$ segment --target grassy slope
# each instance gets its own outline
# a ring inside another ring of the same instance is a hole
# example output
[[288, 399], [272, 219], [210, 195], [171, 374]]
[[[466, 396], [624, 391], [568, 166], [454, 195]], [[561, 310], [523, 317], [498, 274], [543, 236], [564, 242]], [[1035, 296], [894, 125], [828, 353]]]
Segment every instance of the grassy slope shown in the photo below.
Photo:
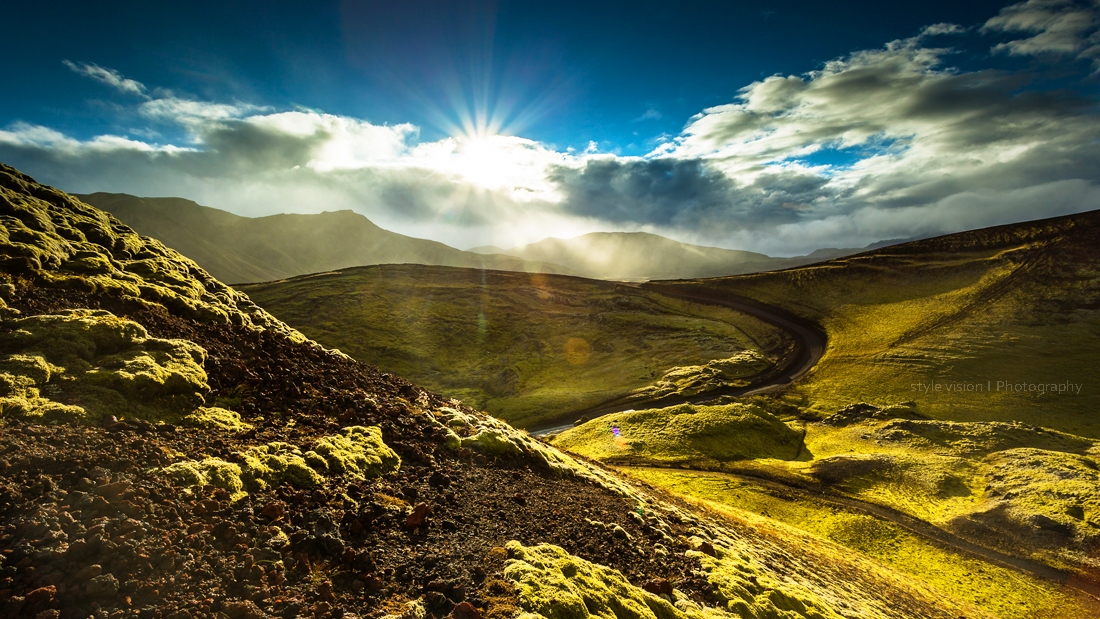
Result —
[[[779, 272], [670, 284], [682, 288], [702, 288], [711, 294], [737, 294], [784, 307], [822, 324], [831, 342], [823, 360], [801, 384], [815, 411], [826, 415], [852, 402], [889, 403], [914, 400], [920, 411], [935, 418], [968, 421], [1016, 421], [1049, 427], [1084, 436], [1100, 437], [1100, 419], [1091, 414], [1100, 406], [1100, 389], [1096, 383], [1095, 352], [1100, 346], [1100, 264], [1096, 248], [1100, 246], [1100, 214], [1094, 213], [977, 231], [911, 243], [817, 265]], [[1064, 384], [1081, 385], [1080, 393], [1044, 394], [1006, 390], [1006, 384]], [[956, 384], [971, 391], [954, 391]]]
[[636, 478], [686, 496], [718, 502], [735, 510], [757, 515], [792, 526], [881, 562], [931, 587], [1004, 618], [1090, 616], [1099, 609], [1094, 601], [1074, 591], [943, 548], [888, 522], [795, 496], [778, 494], [755, 485], [709, 473], [634, 468], [625, 470]]
[[571, 273], [566, 268], [500, 255], [483, 255], [461, 251], [438, 242], [408, 237], [382, 229], [363, 216], [351, 211], [326, 212], [319, 214], [284, 214], [255, 218], [242, 217], [179, 198], [140, 198], [124, 194], [97, 193], [78, 197], [88, 203], [111, 213], [143, 235], [154, 237], [191, 258], [221, 281], [234, 282], [260, 282], [366, 264], [414, 263], [538, 272]]
[[[758, 460], [709, 468], [761, 467], [770, 474], [828, 483], [838, 492], [898, 509], [987, 546], [1094, 574], [1098, 565], [1092, 552], [1100, 525], [1100, 506], [1094, 492], [1098, 479], [1095, 440], [1100, 434], [1094, 353], [1100, 343], [1100, 288], [1097, 284], [1100, 213], [1087, 214], [977, 231], [921, 241], [811, 267], [771, 273], [692, 282], [665, 282], [657, 285], [746, 297], [781, 306], [820, 323], [829, 335], [829, 349], [820, 364], [788, 394], [822, 417], [860, 400], [882, 405], [909, 401], [906, 406], [889, 409], [928, 420], [890, 419], [890, 414], [836, 424], [809, 424], [803, 461]], [[997, 382], [1038, 384], [1081, 384], [1081, 393], [1012, 392]], [[923, 391], [919, 383], [944, 385], [937, 391]], [[673, 440], [664, 448], [672, 454], [678, 447]], [[970, 391], [950, 388], [958, 384], [973, 386]], [[647, 444], [649, 453], [662, 448]]]
[[549, 420], [654, 383], [670, 368], [731, 357], [746, 349], [762, 350], [768, 354], [787, 344], [777, 329], [728, 309], [671, 299], [630, 286], [568, 277], [404, 265], [360, 268], [263, 284], [240, 286], [255, 300], [318, 341], [492, 413], [521, 426]]

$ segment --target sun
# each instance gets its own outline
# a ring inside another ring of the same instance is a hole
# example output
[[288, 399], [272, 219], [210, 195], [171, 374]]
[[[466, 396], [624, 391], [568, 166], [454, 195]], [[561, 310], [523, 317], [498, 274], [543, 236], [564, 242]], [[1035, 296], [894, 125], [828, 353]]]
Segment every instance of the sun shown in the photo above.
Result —
[[513, 186], [517, 180], [514, 159], [511, 155], [513, 150], [511, 141], [508, 137], [495, 134], [476, 134], [471, 136], [463, 136], [456, 138], [456, 147], [454, 153], [455, 170], [469, 181], [487, 189], [497, 189]]

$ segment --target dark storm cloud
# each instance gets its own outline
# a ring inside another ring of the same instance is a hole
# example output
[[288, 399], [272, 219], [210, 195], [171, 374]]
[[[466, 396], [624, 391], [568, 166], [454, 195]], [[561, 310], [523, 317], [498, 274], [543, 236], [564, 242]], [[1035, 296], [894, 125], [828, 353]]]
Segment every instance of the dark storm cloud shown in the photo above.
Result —
[[816, 175], [783, 170], [762, 174], [751, 184], [740, 185], [701, 159], [663, 159], [646, 160], [594, 159], [579, 168], [559, 166], [551, 169], [547, 175], [565, 195], [562, 208], [571, 214], [638, 226], [669, 226], [687, 228], [717, 225], [726, 231], [798, 221], [800, 211], [815, 201], [834, 196], [836, 192], [826, 189], [827, 180]]
[[203, 128], [201, 135], [202, 151], [182, 153], [181, 157], [186, 163], [184, 169], [193, 174], [204, 176], [223, 176], [255, 173], [268, 170], [291, 169], [297, 166], [305, 166], [312, 160], [319, 148], [332, 139], [332, 134], [321, 127], [305, 135], [289, 134], [276, 128], [235, 120], [215, 122]]

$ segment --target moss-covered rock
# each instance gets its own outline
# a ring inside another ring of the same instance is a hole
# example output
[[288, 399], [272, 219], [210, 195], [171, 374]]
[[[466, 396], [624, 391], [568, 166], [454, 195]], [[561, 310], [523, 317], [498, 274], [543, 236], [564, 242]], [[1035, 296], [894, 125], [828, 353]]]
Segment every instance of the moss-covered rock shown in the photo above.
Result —
[[382, 476], [387, 473], [397, 471], [402, 463], [400, 457], [383, 442], [381, 430], [378, 426], [367, 427], [353, 426], [344, 429], [343, 435], [324, 437], [315, 442], [311, 451], [319, 455], [324, 463], [324, 471], [330, 474], [340, 474], [360, 479]]
[[560, 547], [544, 544], [528, 548], [513, 540], [505, 545], [510, 557], [503, 574], [514, 585], [527, 618], [542, 617], [549, 619], [586, 619], [590, 617], [605, 619], [721, 619], [729, 618], [760, 619], [839, 619], [839, 615], [804, 591], [790, 590], [771, 580], [766, 573], [722, 549], [715, 547], [715, 557], [695, 552], [715, 589], [719, 604], [717, 608], [699, 606], [675, 589], [667, 598], [651, 594], [633, 585], [619, 572], [570, 555]]
[[[185, 486], [211, 484], [234, 492], [255, 491], [285, 482], [300, 488], [309, 488], [322, 482], [326, 476], [343, 475], [358, 479], [381, 476], [399, 469], [401, 461], [398, 455], [382, 441], [381, 429], [376, 426], [354, 426], [343, 429], [342, 434], [319, 438], [308, 451], [280, 441], [253, 447], [237, 454], [238, 465], [215, 459], [179, 462], [162, 470]], [[220, 409], [206, 409], [205, 416], [214, 420], [221, 417]]]
[[122, 419], [179, 422], [203, 403], [210, 390], [202, 365], [206, 351], [189, 341], [151, 338], [141, 325], [101, 310], [70, 310], [54, 315], [42, 315], [4, 320], [4, 326], [12, 330], [0, 336], [0, 404], [13, 416], [31, 420], [94, 423], [109, 415]]
[[472, 436], [461, 439], [461, 446], [470, 448], [485, 453], [496, 455], [520, 455], [523, 451], [520, 446], [501, 431], [490, 429], [485, 429]]
[[192, 461], [173, 464], [165, 469], [165, 473], [188, 486], [209, 484], [219, 488], [223, 488], [233, 493], [240, 493], [243, 489], [241, 478], [241, 469], [239, 465], [215, 458], [210, 458], [200, 461]]
[[841, 619], [839, 615], [826, 605], [815, 599], [809, 591], [800, 591], [782, 586], [765, 571], [719, 546], [714, 546], [715, 556], [696, 551], [689, 552], [698, 559], [707, 573], [707, 578], [716, 587], [716, 596], [723, 607], [736, 617], [761, 619]]
[[178, 314], [205, 322], [229, 323], [282, 332], [297, 341], [305, 341], [304, 337], [254, 304], [247, 296], [219, 282], [189, 259], [151, 238], [142, 237], [110, 215], [55, 189], [38, 184], [31, 178], [6, 165], [0, 164], [0, 271], [27, 275], [41, 285], [66, 286], [87, 292], [107, 293], [149, 304], [159, 304]]
[[554, 439], [554, 444], [585, 456], [599, 459], [628, 456], [662, 460], [766, 458], [791, 459], [799, 452], [801, 433], [783, 423], [780, 419], [756, 406], [736, 403], [718, 406], [680, 405], [666, 408], [624, 412], [600, 417], [565, 432]]
[[632, 392], [631, 396], [641, 399], [653, 400], [675, 395], [687, 397], [729, 387], [740, 387], [748, 384], [746, 378], [767, 369], [771, 364], [762, 354], [754, 350], [745, 350], [730, 358], [713, 360], [703, 365], [682, 366], [671, 368], [654, 384]]
[[199, 407], [194, 412], [183, 417], [182, 422], [185, 426], [200, 428], [217, 428], [234, 432], [242, 432], [254, 428], [251, 424], [243, 422], [239, 414], [233, 411], [218, 407]]
[[283, 442], [275, 442], [254, 447], [240, 454], [242, 459], [242, 478], [246, 487], [250, 489], [260, 489], [285, 482], [298, 487], [306, 488], [314, 486], [323, 480], [322, 475], [307, 462], [302, 451], [298, 448]]
[[618, 571], [572, 556], [560, 547], [546, 544], [526, 548], [514, 540], [505, 545], [510, 557], [505, 567], [504, 576], [514, 585], [523, 609], [534, 616], [549, 619], [585, 619], [592, 616], [607, 619], [695, 619], [705, 617], [729, 617], [724, 613], [704, 613], [698, 610], [681, 610], [668, 601], [634, 586]]

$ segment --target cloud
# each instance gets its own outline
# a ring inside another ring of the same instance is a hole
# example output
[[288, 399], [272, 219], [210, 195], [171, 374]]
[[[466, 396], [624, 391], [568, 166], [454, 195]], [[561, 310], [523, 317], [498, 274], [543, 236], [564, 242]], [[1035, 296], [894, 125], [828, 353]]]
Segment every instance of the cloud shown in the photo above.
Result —
[[[154, 196], [175, 195], [246, 215], [348, 209], [358, 210], [382, 226], [417, 234], [424, 225], [458, 245], [468, 229], [511, 223], [519, 229], [554, 218], [555, 187], [542, 172], [549, 163], [565, 165], [573, 158], [521, 137], [492, 136], [481, 139], [452, 138], [419, 144], [419, 129], [412, 124], [378, 125], [354, 118], [308, 110], [271, 111], [257, 106], [196, 101], [166, 97], [146, 100], [132, 107], [134, 117], [183, 126], [187, 137], [183, 145], [161, 144], [109, 134], [82, 141], [47, 127], [17, 122], [0, 131], [0, 159], [39, 176], [41, 180], [73, 192], [112, 191]], [[541, 238], [521, 237], [519, 243]]]
[[957, 34], [965, 33], [966, 29], [956, 24], [946, 23], [939, 23], [924, 27], [921, 31], [921, 37], [935, 36]]
[[996, 71], [964, 73], [942, 66], [947, 50], [923, 48], [916, 40], [893, 42], [884, 49], [862, 52], [826, 63], [822, 69], [802, 76], [771, 77], [742, 89], [738, 102], [707, 109], [688, 124], [682, 135], [655, 153], [663, 156], [708, 158], [736, 179], [746, 183], [776, 164], [806, 160], [816, 153], [845, 150], [863, 151], [863, 155], [850, 165], [828, 169], [831, 186], [853, 188], [852, 196], [886, 206], [902, 206], [938, 200], [963, 189], [1003, 189], [1065, 178], [1097, 179], [1100, 131], [1093, 100], [1063, 91], [1031, 90], [1025, 77]]
[[994, 52], [1020, 56], [1049, 54], [1068, 55], [1092, 59], [1100, 64], [1100, 36], [1097, 32], [1097, 26], [1100, 22], [1100, 2], [1076, 2], [1072, 0], [1029, 0], [1003, 8], [998, 15], [988, 20], [982, 28], [983, 32], [1030, 33], [1031, 37], [1000, 43], [993, 47]]
[[827, 180], [817, 175], [780, 168], [758, 176], [752, 183], [740, 184], [703, 159], [664, 158], [650, 159], [601, 157], [589, 159], [580, 167], [553, 167], [547, 176], [560, 187], [564, 196], [560, 206], [564, 211], [577, 216], [597, 218], [620, 225], [665, 227], [692, 230], [708, 229], [723, 234], [741, 230], [769, 227], [800, 220], [801, 206], [836, 196], [835, 191], [826, 188]]
[[147, 100], [138, 107], [138, 113], [150, 119], [187, 124], [195, 121], [218, 120], [237, 118], [266, 109], [260, 106], [237, 103], [233, 104], [215, 103], [190, 100], [170, 96]]
[[141, 83], [131, 79], [122, 77], [118, 71], [101, 67], [93, 63], [75, 63], [66, 59], [62, 61], [68, 68], [75, 72], [100, 82], [125, 93], [145, 97], [147, 88]]
[[642, 122], [648, 120], [660, 120], [665, 117], [660, 111], [652, 107], [650, 107], [641, 115], [631, 120], [632, 123]]

